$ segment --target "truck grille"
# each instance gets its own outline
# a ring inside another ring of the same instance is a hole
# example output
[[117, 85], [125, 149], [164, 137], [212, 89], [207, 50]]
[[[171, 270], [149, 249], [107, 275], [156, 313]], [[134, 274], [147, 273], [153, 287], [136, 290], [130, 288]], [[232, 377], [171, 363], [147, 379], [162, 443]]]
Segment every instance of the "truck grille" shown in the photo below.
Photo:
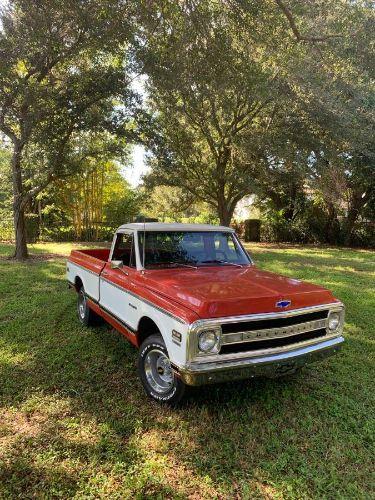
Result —
[[222, 345], [220, 352], [220, 354], [225, 354], [261, 350], [282, 347], [298, 343], [315, 339], [322, 337], [326, 335], [326, 329], [321, 329], [312, 331], [286, 338], [276, 338], [268, 340], [259, 341], [253, 342], [245, 342], [233, 344]]
[[326, 326], [328, 310], [323, 310], [292, 316], [235, 323], [222, 324], [222, 343], [220, 354], [226, 354], [240, 352], [253, 351], [273, 348], [277, 348], [315, 339], [326, 335]]
[[323, 310], [292, 316], [277, 318], [255, 321], [251, 321], [235, 323], [221, 324], [222, 334], [240, 332], [250, 330], [274, 328], [279, 328], [293, 325], [319, 319], [326, 319], [328, 315], [328, 310]]

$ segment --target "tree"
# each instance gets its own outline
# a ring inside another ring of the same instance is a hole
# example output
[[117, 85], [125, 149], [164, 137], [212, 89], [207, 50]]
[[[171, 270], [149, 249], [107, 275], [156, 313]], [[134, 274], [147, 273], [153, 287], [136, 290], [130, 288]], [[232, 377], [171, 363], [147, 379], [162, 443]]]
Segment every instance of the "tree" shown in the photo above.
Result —
[[[153, 154], [150, 162], [152, 170], [146, 181], [150, 185], [161, 184], [183, 188], [198, 200], [207, 202], [214, 208], [222, 224], [229, 225], [236, 203], [255, 188], [251, 175], [252, 158], [244, 157], [239, 146], [243, 137], [250, 131], [255, 134], [269, 125], [280, 87], [277, 71], [261, 53], [259, 41], [256, 34], [250, 39], [233, 17], [230, 8], [223, 3], [200, 2], [196, 4], [184, 3], [182, 7], [172, 2], [164, 2], [159, 7], [157, 14], [158, 23], [151, 25], [138, 55], [144, 63], [144, 69], [149, 76], [148, 85], [150, 104], [155, 120], [147, 136], [147, 144]], [[260, 11], [264, 10], [259, 2]]]
[[65, 162], [72, 174], [67, 178], [57, 179], [49, 193], [48, 199], [53, 199], [53, 204], [69, 222], [74, 228], [76, 238], [79, 239], [90, 232], [94, 240], [98, 239], [100, 229], [104, 221], [104, 210], [107, 199], [109, 186], [111, 195], [116, 195], [116, 188], [122, 196], [124, 191], [124, 180], [119, 173], [119, 166], [115, 160], [126, 160], [128, 151], [127, 142], [107, 133], [86, 133], [76, 137], [71, 150], [67, 155]]
[[104, 158], [97, 158], [86, 161], [81, 169], [80, 173], [70, 176], [69, 179], [56, 181], [45, 198], [42, 212], [48, 214], [47, 221], [47, 228], [55, 235], [55, 220], [52, 224], [52, 228], [48, 228], [51, 215], [69, 228], [73, 226], [76, 240], [89, 239], [97, 240], [102, 238], [103, 232], [107, 233], [110, 227], [112, 231], [125, 222], [132, 222], [135, 216], [139, 214], [143, 198], [142, 194], [134, 191], [120, 173], [120, 167], [118, 163]]
[[209, 223], [216, 222], [216, 218], [210, 206], [203, 202], [196, 201], [190, 193], [178, 187], [162, 186], [155, 186], [152, 190], [145, 193], [145, 201], [146, 215], [166, 222], [171, 221], [186, 222]]
[[[359, 122], [365, 120], [358, 94], [364, 80], [370, 83], [368, 63], [372, 60], [370, 27], [373, 20], [373, 12], [364, 2], [334, 1], [301, 2], [298, 7], [287, 1], [247, 2], [240, 0], [230, 0], [225, 2], [155, 2], [156, 7], [138, 53], [149, 76], [148, 89], [155, 123], [146, 135], [152, 155], [150, 160], [151, 172], [145, 181], [150, 185], [165, 185], [181, 187], [198, 199], [206, 201], [216, 210], [222, 223], [229, 224], [236, 202], [244, 195], [256, 192], [268, 183], [268, 192], [276, 195], [278, 190], [276, 170], [272, 166], [278, 165], [285, 172], [285, 164], [289, 161], [288, 178], [295, 187], [286, 191], [297, 193], [304, 184], [303, 171], [308, 177], [309, 157], [317, 145], [327, 151], [336, 148], [344, 152], [354, 123], [353, 116], [359, 113]], [[276, 131], [277, 147], [271, 142]], [[291, 169], [296, 160], [304, 163]], [[298, 182], [293, 176], [299, 171]]]
[[16, 244], [15, 257], [19, 259], [27, 258], [27, 251], [24, 215], [27, 206], [33, 198], [54, 180], [69, 175], [70, 171], [64, 159], [72, 147], [71, 140], [80, 132], [90, 130], [100, 131], [109, 126], [114, 119], [113, 98], [121, 98], [125, 103], [129, 98], [125, 74], [124, 47], [130, 31], [127, 21], [126, 3], [109, 0], [104, 4], [89, 0], [84, 2], [69, 0], [62, 2], [55, 0], [36, 2], [29, 0], [11, 0], [8, 7], [1, 12], [0, 53], [0, 129], [9, 141], [12, 152], [11, 166], [12, 176], [14, 224]]
[[299, 150], [299, 154], [305, 152], [305, 172], [305, 181], [314, 197], [321, 200], [326, 211], [327, 221], [325, 233], [329, 243], [344, 243], [348, 245], [353, 242], [353, 232], [357, 221], [367, 214], [375, 199], [374, 186], [375, 182], [374, 113], [375, 90], [373, 76], [374, 60], [373, 43], [373, 28], [375, 20], [375, 12], [368, 2], [327, 1], [305, 2], [301, 9], [283, 0], [274, 0], [282, 11], [298, 45], [302, 46], [306, 56], [296, 60], [298, 67], [288, 71], [293, 85], [298, 88], [298, 121], [302, 133], [296, 136], [295, 128], [286, 127], [287, 133]]

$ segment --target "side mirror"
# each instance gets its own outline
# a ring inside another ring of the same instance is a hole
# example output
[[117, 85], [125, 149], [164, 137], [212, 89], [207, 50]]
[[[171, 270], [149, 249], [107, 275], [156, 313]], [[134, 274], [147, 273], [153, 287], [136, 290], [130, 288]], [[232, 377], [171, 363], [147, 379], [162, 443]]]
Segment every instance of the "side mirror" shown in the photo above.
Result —
[[113, 269], [122, 269], [123, 267], [123, 261], [119, 260], [112, 260], [110, 263], [110, 267]]

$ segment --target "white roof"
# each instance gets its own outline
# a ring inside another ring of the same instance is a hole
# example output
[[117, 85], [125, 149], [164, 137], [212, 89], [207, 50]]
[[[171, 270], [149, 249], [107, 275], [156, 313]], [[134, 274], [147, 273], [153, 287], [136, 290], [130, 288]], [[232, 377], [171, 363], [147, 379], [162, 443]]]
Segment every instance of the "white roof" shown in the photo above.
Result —
[[150, 231], [222, 231], [228, 232], [226, 231], [234, 232], [234, 229], [227, 227], [223, 226], [219, 226], [204, 224], [194, 224], [172, 223], [145, 222], [147, 223], [133, 223], [125, 224], [120, 226], [117, 231], [129, 230]]

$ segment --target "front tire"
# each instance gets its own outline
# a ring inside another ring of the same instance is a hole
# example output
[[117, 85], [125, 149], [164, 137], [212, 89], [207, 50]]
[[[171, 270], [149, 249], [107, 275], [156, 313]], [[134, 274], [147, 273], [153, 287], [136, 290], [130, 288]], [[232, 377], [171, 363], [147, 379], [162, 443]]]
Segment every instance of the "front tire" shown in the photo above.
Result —
[[98, 324], [98, 320], [99, 318], [97, 314], [89, 308], [86, 295], [83, 286], [82, 286], [78, 292], [77, 297], [77, 313], [79, 321], [85, 326], [94, 326]]
[[176, 375], [172, 370], [167, 350], [164, 341], [160, 335], [150, 335], [142, 344], [139, 351], [138, 362], [138, 371], [143, 386], [148, 396], [158, 402], [174, 406], [182, 399], [185, 391], [185, 385]]

